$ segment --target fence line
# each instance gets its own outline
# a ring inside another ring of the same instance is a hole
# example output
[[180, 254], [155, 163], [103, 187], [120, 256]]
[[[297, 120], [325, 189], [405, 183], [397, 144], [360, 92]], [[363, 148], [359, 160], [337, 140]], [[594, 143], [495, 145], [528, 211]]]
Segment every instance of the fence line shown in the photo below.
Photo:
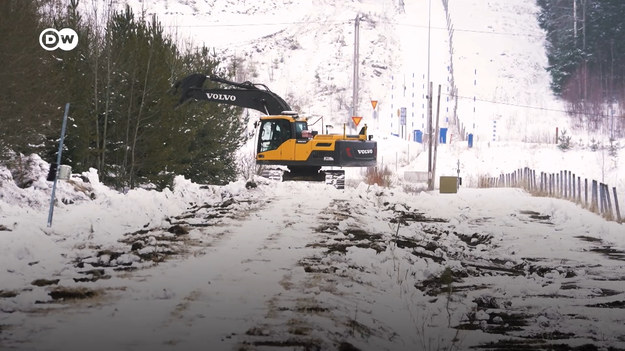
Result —
[[624, 219], [621, 216], [616, 187], [612, 187], [612, 198], [610, 194], [610, 187], [606, 184], [590, 179], [584, 178], [582, 183], [582, 178], [568, 170], [552, 173], [541, 172], [537, 175], [535, 170], [526, 167], [507, 174], [502, 174], [498, 177], [479, 177], [479, 187], [515, 187], [524, 189], [534, 195], [565, 199], [580, 204], [585, 208], [602, 216], [607, 219], [623, 223]]

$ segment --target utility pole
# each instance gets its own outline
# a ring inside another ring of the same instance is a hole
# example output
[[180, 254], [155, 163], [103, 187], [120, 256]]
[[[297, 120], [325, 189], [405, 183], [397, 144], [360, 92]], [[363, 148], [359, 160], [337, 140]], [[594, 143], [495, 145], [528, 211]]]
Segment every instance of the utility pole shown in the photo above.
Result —
[[432, 169], [432, 144], [433, 140], [432, 121], [432, 100], [431, 96], [433, 92], [432, 82], [430, 82], [428, 92], [428, 133], [429, 137], [428, 138], [428, 190], [434, 190], [434, 183]]
[[429, 0], [428, 25], [428, 34], [427, 49], [428, 53], [427, 64], [427, 84], [431, 83], [430, 82], [430, 47], [431, 27], [431, 0]]
[[[427, 54], [427, 78], [426, 83], [428, 86], [427, 101], [428, 99], [427, 106], [426, 133], [429, 141], [432, 137], [431, 132], [432, 127], [431, 122], [432, 91], [432, 87], [430, 79], [430, 43], [431, 21], [431, 0], [429, 0], [428, 27]], [[428, 140], [429, 149], [428, 154], [428, 188], [430, 187], [431, 167], [431, 144]]]
[[573, 31], [575, 42], [575, 46], [577, 49], [577, 4], [576, 6], [577, 0], [573, 0]]
[[[582, 33], [583, 39], [582, 48], [582, 52], [586, 55], [586, 0], [581, 0], [582, 8]], [[584, 57], [584, 68], [583, 66], [584, 71], [583, 76], [584, 80], [583, 95], [584, 101], [587, 101], [588, 93], [588, 70], [587, 66], [588, 60]]]
[[432, 170], [432, 189], [429, 190], [432, 190], [434, 189], [435, 180], [436, 176], [436, 169], [437, 151], [439, 136], [439, 126], [440, 104], [441, 90], [441, 86], [439, 83], [438, 90], [437, 104], [436, 127], [435, 131], [436, 130], [434, 134], [436, 139], [435, 138], [434, 145], [433, 161]]
[[[352, 112], [352, 116], [350, 117], [358, 116], [358, 106], [359, 76], [359, 27], [360, 15], [357, 15], [355, 19], [354, 50], [353, 75], [353, 91]], [[350, 121], [348, 119], [348, 123], [351, 127]]]

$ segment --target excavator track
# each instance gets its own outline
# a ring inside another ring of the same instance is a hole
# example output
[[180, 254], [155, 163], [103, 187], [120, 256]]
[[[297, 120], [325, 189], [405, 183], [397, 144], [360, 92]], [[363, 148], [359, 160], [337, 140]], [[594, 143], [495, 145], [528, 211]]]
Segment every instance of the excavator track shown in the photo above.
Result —
[[266, 178], [279, 181], [308, 181], [319, 182], [323, 181], [326, 184], [334, 186], [337, 189], [344, 189], [345, 185], [345, 170], [324, 170], [312, 172], [293, 171], [289, 172], [279, 168], [274, 168], [264, 167], [260, 175]]
[[260, 173], [260, 176], [273, 180], [282, 181], [283, 172], [285, 172], [283, 170], [279, 168], [275, 168], [263, 167], [263, 168]]
[[343, 170], [327, 170], [322, 172], [326, 173], [325, 174], [325, 183], [333, 186], [337, 189], [344, 189], [345, 185], [345, 171]]

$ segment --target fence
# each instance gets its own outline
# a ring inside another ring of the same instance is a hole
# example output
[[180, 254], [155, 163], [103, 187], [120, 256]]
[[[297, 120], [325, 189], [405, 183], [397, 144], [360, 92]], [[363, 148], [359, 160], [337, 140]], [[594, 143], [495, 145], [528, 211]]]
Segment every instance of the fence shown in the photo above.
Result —
[[534, 170], [527, 167], [508, 174], [503, 174], [498, 177], [480, 177], [479, 182], [479, 187], [517, 187], [522, 188], [534, 195], [566, 199], [576, 203], [580, 204], [591, 211], [599, 214], [609, 220], [615, 220], [620, 223], [624, 223], [620, 213], [619, 202], [616, 187], [612, 187], [613, 202], [610, 193], [610, 187], [606, 184], [593, 180], [583, 179], [570, 171], [561, 171], [558, 173], [550, 173], [540, 172], [540, 175]]

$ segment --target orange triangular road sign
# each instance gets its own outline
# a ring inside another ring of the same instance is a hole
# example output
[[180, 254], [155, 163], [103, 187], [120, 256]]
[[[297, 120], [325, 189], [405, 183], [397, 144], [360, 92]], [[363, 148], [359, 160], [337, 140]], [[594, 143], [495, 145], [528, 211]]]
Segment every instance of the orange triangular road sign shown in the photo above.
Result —
[[352, 116], [353, 123], [354, 123], [357, 128], [358, 126], [358, 125], [362, 119], [364, 117], [355, 116], [353, 118]]
[[376, 100], [371, 100], [371, 103], [374, 110], [376, 109], [378, 101]]

